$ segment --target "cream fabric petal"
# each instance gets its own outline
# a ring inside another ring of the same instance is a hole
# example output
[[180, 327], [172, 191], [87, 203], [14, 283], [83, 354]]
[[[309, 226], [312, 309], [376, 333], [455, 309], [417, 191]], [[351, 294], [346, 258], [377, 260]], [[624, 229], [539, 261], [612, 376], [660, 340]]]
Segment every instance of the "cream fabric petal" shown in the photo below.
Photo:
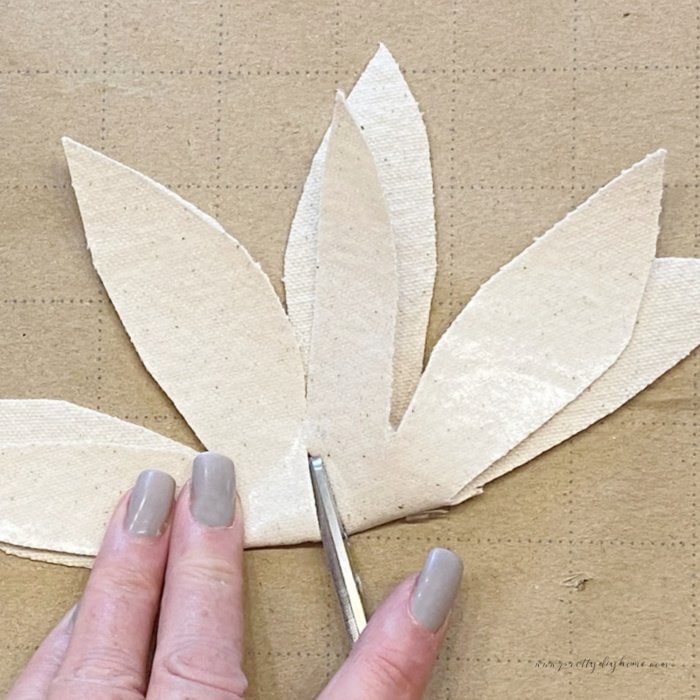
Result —
[[481, 492], [484, 485], [529, 461], [616, 410], [690, 353], [700, 342], [700, 259], [662, 258], [654, 261], [631, 340], [616, 362], [577, 398], [521, 443], [476, 478], [452, 500], [456, 504]]
[[355, 498], [359, 483], [385, 449], [390, 429], [389, 421], [392, 390], [392, 368], [398, 293], [396, 253], [388, 213], [372, 156], [360, 131], [340, 95], [336, 104], [323, 176], [318, 246], [318, 269], [315, 288], [316, 300], [311, 341], [307, 387], [308, 419], [307, 445], [310, 453], [325, 457], [341, 513], [355, 511], [359, 506]]
[[[398, 259], [399, 300], [393, 373], [392, 424], [398, 424], [419, 380], [423, 367], [426, 334], [436, 269], [435, 231], [433, 188], [428, 140], [421, 112], [395, 60], [384, 46], [380, 45], [379, 49], [368, 65], [347, 99], [348, 110], [359, 125], [372, 153], [389, 211]], [[313, 159], [290, 231], [285, 260], [285, 286], [288, 312], [304, 356], [308, 357], [313, 317], [321, 183], [328, 146], [328, 132]]]
[[97, 553], [108, 520], [121, 494], [130, 489], [143, 468], [159, 469], [170, 473], [178, 483], [183, 484], [190, 472], [194, 451], [182, 445], [181, 451], [85, 442], [81, 444], [46, 443], [0, 446], [0, 469], [4, 481], [13, 487], [0, 490], [0, 541], [16, 546], [93, 556]]
[[318, 535], [306, 457], [299, 444], [305, 407], [303, 366], [290, 324], [268, 278], [237, 241], [228, 235], [218, 223], [175, 194], [141, 174], [66, 138], [65, 150], [93, 262], [144, 364], [208, 449], [230, 455], [236, 461], [239, 492], [245, 513], [247, 544], [253, 546], [300, 542]]
[[[103, 510], [112, 506], [123, 492], [133, 485], [128, 475], [153, 466], [151, 459], [154, 453], [169, 460], [168, 471], [176, 470], [174, 476], [182, 476], [181, 464], [189, 465], [197, 452], [143, 427], [64, 401], [41, 400], [0, 400], [0, 465], [8, 458], [3, 456], [7, 449], [20, 470], [31, 463], [25, 460], [25, 448], [29, 455], [42, 451], [46, 460], [40, 470], [54, 473], [50, 477], [62, 481], [59, 491], [35, 491], [36, 485], [45, 477], [28, 474], [8, 483], [13, 487], [7, 488], [6, 498], [15, 503], [17, 498], [24, 499], [26, 510], [12, 512], [0, 509], [3, 533], [31, 530], [34, 546], [28, 547], [0, 541], [0, 550], [16, 556], [69, 566], [91, 567], [93, 559], [89, 556], [71, 553], [80, 543], [67, 537], [62, 525], [57, 534], [56, 524], [72, 519], [76, 510], [74, 492], [66, 496], [66, 487], [83, 493], [87, 500], [80, 508], [85, 519], [96, 518], [89, 529], [101, 537], [104, 520]], [[60, 446], [56, 455], [66, 454], [69, 459], [76, 454], [83, 458], [85, 446], [95, 446], [97, 450], [115, 450], [126, 459], [132, 459], [134, 452], [143, 460], [132, 465], [116, 464], [114, 476], [106, 484], [93, 463], [62, 462], [53, 456], [53, 451]], [[116, 478], [118, 491], [109, 492]], [[53, 503], [48, 511], [45, 505], [47, 498]], [[56, 521], [55, 513], [61, 513]], [[57, 551], [62, 546], [66, 551]]]
[[9, 400], [0, 400], [0, 447], [26, 444], [41, 445], [66, 444], [91, 442], [139, 447], [180, 452], [185, 449], [183, 445], [145, 428], [65, 401], [40, 399], [36, 400]]
[[448, 503], [461, 488], [562, 409], [614, 363], [630, 339], [655, 251], [662, 186], [664, 152], [659, 151], [627, 170], [577, 208], [486, 282], [436, 345], [421, 381], [393, 442], [390, 459], [377, 467], [375, 478], [366, 480], [364, 493], [355, 493], [358, 503], [373, 505], [363, 513], [358, 510], [346, 525], [352, 530]]

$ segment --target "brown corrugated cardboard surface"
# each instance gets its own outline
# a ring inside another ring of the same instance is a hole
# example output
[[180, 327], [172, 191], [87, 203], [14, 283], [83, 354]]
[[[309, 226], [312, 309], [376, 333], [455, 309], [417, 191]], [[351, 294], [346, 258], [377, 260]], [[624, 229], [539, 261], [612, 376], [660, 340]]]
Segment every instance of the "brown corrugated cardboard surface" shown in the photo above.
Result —
[[[516, 2], [213, 2], [37, 2], [5, 1], [0, 20], [0, 396], [62, 398], [125, 418], [196, 446], [193, 436], [140, 364], [92, 268], [58, 140], [64, 133], [144, 172], [217, 217], [263, 265], [280, 292], [284, 242], [311, 158], [330, 119], [335, 87], [349, 88], [382, 40], [397, 58], [424, 112], [432, 149], [437, 206], [439, 270], [429, 341], [430, 346], [483, 281], [586, 196], [651, 150], [664, 146], [669, 150], [659, 255], [697, 256], [700, 170], [700, 11], [699, 2], [588, 0]], [[432, 698], [696, 698], [698, 648], [697, 549], [698, 358], [695, 354], [614, 415], [486, 489], [486, 493], [428, 524], [393, 524], [352, 538], [370, 610], [403, 575], [418, 568], [427, 549], [438, 544], [458, 550], [467, 565], [463, 591], [430, 693]], [[249, 623], [247, 663], [252, 698], [311, 697], [339, 663], [347, 648], [319, 546], [307, 547], [247, 553]], [[0, 690], [5, 690], [47, 630], [78, 597], [87, 572], [4, 557], [0, 557]], [[579, 588], [567, 584], [577, 574], [589, 580]], [[604, 659], [626, 663], [590, 669]]]

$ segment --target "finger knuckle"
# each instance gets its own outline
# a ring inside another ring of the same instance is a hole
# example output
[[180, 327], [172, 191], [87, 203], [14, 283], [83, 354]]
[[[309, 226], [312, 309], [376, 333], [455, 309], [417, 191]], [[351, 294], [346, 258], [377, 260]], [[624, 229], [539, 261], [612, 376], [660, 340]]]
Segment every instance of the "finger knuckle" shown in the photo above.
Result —
[[156, 580], [149, 569], [131, 565], [123, 564], [104, 567], [94, 579], [93, 586], [108, 595], [110, 599], [119, 598], [130, 600], [152, 594]]
[[175, 645], [162, 656], [158, 664], [159, 684], [169, 687], [188, 689], [187, 697], [198, 698], [207, 698], [216, 697], [222, 700], [241, 700], [245, 695], [248, 685], [247, 679], [240, 666], [238, 652], [229, 644], [202, 644], [201, 638], [196, 640], [184, 640]]
[[178, 571], [178, 576], [194, 584], [207, 584], [212, 582], [221, 583], [229, 583], [240, 575], [231, 561], [224, 557], [193, 555], [181, 557], [177, 565]]
[[113, 692], [110, 697], [122, 699], [142, 698], [144, 690], [143, 669], [137, 668], [127, 650], [115, 649], [97, 648], [86, 652], [68, 667], [62, 669], [54, 681], [54, 687], [64, 689], [71, 688], [73, 693], [70, 697], [78, 697], [77, 690], [83, 688], [88, 690], [86, 697], [95, 698], [108, 697], [101, 692]]

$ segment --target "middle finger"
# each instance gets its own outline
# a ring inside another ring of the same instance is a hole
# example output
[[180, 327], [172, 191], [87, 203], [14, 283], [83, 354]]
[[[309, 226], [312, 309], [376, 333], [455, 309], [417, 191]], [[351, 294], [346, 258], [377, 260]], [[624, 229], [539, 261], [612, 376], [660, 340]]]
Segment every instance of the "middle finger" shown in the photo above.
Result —
[[241, 667], [243, 648], [243, 521], [241, 510], [236, 507], [234, 465], [225, 456], [205, 452], [194, 460], [192, 482], [181, 491], [174, 513], [169, 558], [159, 623], [157, 644], [148, 695], [157, 698], [177, 698], [231, 700], [243, 697], [246, 689], [246, 680]]

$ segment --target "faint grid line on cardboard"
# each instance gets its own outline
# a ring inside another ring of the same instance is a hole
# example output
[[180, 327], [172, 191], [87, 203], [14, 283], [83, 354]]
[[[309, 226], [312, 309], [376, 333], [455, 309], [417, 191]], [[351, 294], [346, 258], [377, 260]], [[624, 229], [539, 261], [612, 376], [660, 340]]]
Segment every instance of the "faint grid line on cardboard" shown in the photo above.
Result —
[[[0, 69], [0, 75], [16, 76], [63, 75], [87, 75], [184, 76], [213, 77], [217, 79], [229, 77], [263, 77], [298, 76], [309, 77], [334, 75], [343, 78], [351, 78], [356, 76], [356, 71], [336, 69], [289, 69], [283, 68], [257, 69], [247, 68], [242, 65], [235, 69], [206, 69], [184, 68], [162, 69], [122, 69], [90, 68], [44, 69], [28, 67], [13, 69]], [[534, 74], [584, 72], [623, 72], [627, 73], [662, 72], [695, 73], [695, 66], [688, 64], [616, 64], [608, 65], [599, 65], [578, 66], [574, 69], [566, 66], [540, 66], [528, 67], [514, 66], [430, 67], [402, 67], [402, 73], [412, 75], [428, 74], [439, 75], [514, 74]]]

